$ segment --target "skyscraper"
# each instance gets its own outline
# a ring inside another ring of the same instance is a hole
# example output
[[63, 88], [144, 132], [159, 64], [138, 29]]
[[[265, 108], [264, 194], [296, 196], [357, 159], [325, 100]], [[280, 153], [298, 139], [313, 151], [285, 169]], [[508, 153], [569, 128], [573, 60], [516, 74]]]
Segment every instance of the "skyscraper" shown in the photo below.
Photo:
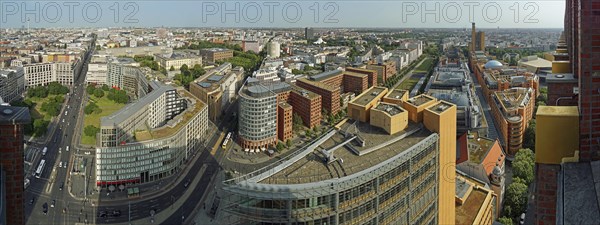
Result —
[[314, 32], [313, 28], [306, 27], [305, 30], [305, 39], [308, 40], [312, 40], [314, 37]]
[[476, 50], [475, 42], [476, 38], [476, 31], [475, 24], [473, 21], [472, 25], [471, 36], [471, 43], [470, 47], [472, 52]]
[[6, 199], [0, 200], [6, 203], [6, 224], [25, 224], [24, 211], [24, 156], [23, 139], [24, 125], [30, 122], [29, 109], [22, 107], [0, 106], [0, 147], [0, 162], [3, 172], [2, 177], [6, 179], [3, 181]]

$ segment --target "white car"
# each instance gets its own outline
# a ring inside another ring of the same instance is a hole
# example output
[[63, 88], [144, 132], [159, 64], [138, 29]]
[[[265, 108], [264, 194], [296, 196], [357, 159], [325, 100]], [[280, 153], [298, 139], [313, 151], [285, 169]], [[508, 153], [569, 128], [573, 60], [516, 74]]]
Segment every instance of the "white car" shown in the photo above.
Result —
[[64, 162], [63, 165], [63, 166], [66, 170], [67, 166], [67, 162]]
[[59, 168], [63, 167], [63, 165], [62, 160], [59, 164], [58, 168], [59, 166]]
[[69, 146], [66, 146], [66, 150], [68, 153], [69, 150]]
[[524, 219], [525, 221], [525, 215], [527, 214], [523, 213], [522, 213], [520, 217], [519, 225], [520, 223], [520, 225], [524, 225], [525, 223]]

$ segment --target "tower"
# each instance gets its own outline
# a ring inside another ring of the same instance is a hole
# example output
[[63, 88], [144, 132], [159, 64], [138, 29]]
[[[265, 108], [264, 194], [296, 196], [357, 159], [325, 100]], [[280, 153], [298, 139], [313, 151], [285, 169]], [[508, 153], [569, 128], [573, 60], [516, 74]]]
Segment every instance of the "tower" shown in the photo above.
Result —
[[23, 143], [24, 125], [30, 123], [30, 117], [28, 108], [22, 107], [0, 106], [0, 147], [0, 164], [4, 173], [2, 177], [5, 177], [4, 185], [6, 200], [6, 224], [25, 224], [24, 207], [24, 150]]
[[471, 39], [471, 43], [470, 48], [471, 46], [471, 51], [475, 51], [476, 47], [475, 45], [476, 41], [476, 31], [475, 24], [476, 23], [472, 22]]

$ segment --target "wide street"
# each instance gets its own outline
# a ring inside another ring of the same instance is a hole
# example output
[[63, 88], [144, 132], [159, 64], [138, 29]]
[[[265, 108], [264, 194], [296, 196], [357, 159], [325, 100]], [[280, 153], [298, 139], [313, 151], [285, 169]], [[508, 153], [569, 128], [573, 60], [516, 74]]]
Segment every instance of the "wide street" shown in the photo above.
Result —
[[[26, 177], [32, 181], [25, 193], [25, 215], [27, 219], [27, 224], [70, 224], [121, 223], [151, 217], [151, 210], [157, 213], [168, 208], [187, 191], [193, 192], [177, 212], [166, 220], [177, 224], [181, 222], [183, 216], [188, 217], [203, 195], [209, 184], [211, 177], [220, 170], [217, 161], [209, 150], [212, 146], [219, 145], [217, 132], [212, 133], [210, 140], [198, 150], [198, 154], [191, 161], [181, 172], [182, 177], [173, 177], [171, 185], [158, 185], [163, 182], [155, 182], [151, 185], [160, 188], [157, 192], [147, 197], [142, 192], [141, 197], [133, 199], [113, 199], [97, 196], [107, 194], [104, 188], [99, 194], [94, 187], [93, 165], [95, 152], [85, 149], [78, 149], [75, 145], [79, 134], [82, 130], [78, 121], [82, 121], [83, 96], [85, 96], [85, 76], [89, 59], [93, 51], [86, 53], [86, 58], [72, 87], [71, 92], [66, 98], [66, 103], [58, 117], [54, 119], [56, 124], [49, 131], [45, 143], [39, 143], [34, 146], [40, 150], [45, 146], [49, 149], [43, 157], [41, 153], [34, 154], [30, 171], [35, 171], [41, 160], [45, 160], [45, 166], [39, 178], [35, 178], [34, 174], [28, 173]], [[85, 170], [78, 168], [84, 176], [68, 172], [74, 170], [75, 165], [74, 159], [83, 157], [92, 162], [87, 164]], [[71, 191], [71, 186], [85, 187], [86, 191], [83, 196], [79, 192]], [[199, 184], [189, 188], [183, 184], [195, 179], [200, 179]], [[203, 165], [207, 165], [202, 176], [198, 177], [200, 169]], [[120, 216], [114, 216], [115, 212], [120, 212]], [[100, 217], [104, 212], [108, 215]], [[85, 179], [87, 184], [81, 184]], [[166, 184], [170, 179], [165, 179]]]

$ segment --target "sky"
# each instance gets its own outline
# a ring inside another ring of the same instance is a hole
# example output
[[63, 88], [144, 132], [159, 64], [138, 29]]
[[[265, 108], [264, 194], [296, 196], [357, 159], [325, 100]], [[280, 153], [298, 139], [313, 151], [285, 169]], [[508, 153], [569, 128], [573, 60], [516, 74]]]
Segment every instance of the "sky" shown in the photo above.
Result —
[[217, 1], [183, 0], [170, 1], [166, 0], [125, 1], [121, 0], [77, 1], [54, 1], [50, 0], [26, 1], [1, 0], [0, 5], [0, 28], [14, 28], [27, 27], [27, 19], [31, 28], [103, 27], [250, 27], [290, 28], [309, 27], [390, 28], [470, 28], [470, 22], [476, 22], [478, 28], [563, 28], [565, 0], [521, 1], [515, 0], [481, 1], [425, 0], [413, 1], [385, 0], [363, 0], [326, 1], [318, 0], [272, 1], [227, 0]]

